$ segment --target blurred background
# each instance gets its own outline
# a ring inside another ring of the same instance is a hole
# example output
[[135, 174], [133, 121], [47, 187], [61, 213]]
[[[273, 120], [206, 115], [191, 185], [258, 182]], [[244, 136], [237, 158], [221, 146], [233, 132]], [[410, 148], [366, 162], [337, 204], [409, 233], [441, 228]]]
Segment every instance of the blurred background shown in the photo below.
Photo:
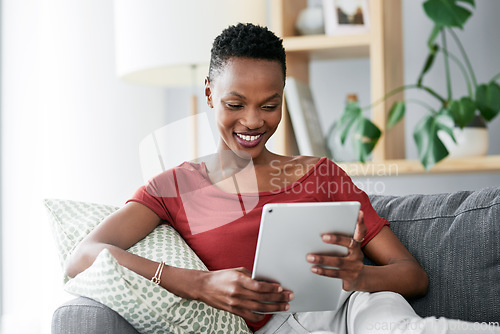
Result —
[[[1, 0], [1, 230], [1, 292], [2, 334], [19, 333], [50, 333], [50, 318], [55, 308], [70, 296], [63, 292], [62, 277], [49, 224], [42, 203], [42, 198], [61, 198], [121, 206], [144, 181], [139, 156], [139, 147], [142, 140], [158, 129], [189, 116], [191, 112], [189, 103], [194, 87], [157, 87], [126, 83], [118, 78], [116, 69], [113, 2], [108, 0]], [[317, 60], [310, 63], [310, 86], [325, 132], [343, 110], [346, 94], [356, 93], [362, 106], [370, 103], [369, 61], [364, 58], [345, 60]], [[366, 192], [392, 194], [431, 193], [480, 188], [500, 183], [500, 173], [486, 173], [446, 174], [368, 177], [358, 177], [354, 179]], [[500, 22], [497, 17], [500, 12], [500, 0], [480, 0], [460, 39], [467, 47], [479, 81], [488, 80], [500, 70]], [[426, 41], [432, 26], [422, 10], [422, 0], [402, 1], [404, 76], [406, 84], [415, 82], [427, 52]], [[415, 112], [408, 114], [406, 121], [406, 152], [408, 159], [416, 159], [417, 155], [412, 136], [413, 126], [421, 116]], [[488, 124], [490, 140], [489, 154], [500, 155], [500, 117]], [[208, 111], [203, 94], [203, 81], [194, 86], [199, 114]], [[426, 82], [439, 85], [444, 75], [437, 70], [427, 75]], [[202, 30], [211, 23], [211, 17], [207, 17], [194, 28]], [[312, 7], [317, 1], [310, 1]]]

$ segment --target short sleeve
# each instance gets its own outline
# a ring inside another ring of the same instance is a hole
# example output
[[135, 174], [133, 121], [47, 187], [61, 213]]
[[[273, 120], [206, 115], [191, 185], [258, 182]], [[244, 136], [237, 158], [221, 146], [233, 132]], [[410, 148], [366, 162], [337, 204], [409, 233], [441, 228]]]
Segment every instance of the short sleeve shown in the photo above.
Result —
[[149, 180], [147, 184], [140, 187], [126, 203], [133, 202], [137, 202], [142, 204], [149, 208], [163, 220], [172, 223], [174, 218], [172, 214], [172, 209], [176, 207], [176, 202], [178, 199], [178, 193], [175, 178], [175, 170], [170, 170], [156, 176], [150, 180]]
[[137, 202], [144, 205], [150, 209], [163, 220], [168, 222], [172, 222], [172, 218], [171, 216], [164, 206], [160, 198], [153, 196], [146, 191], [146, 186], [142, 185], [126, 203], [133, 202]]
[[371, 204], [368, 196], [364, 191], [360, 189], [353, 183], [351, 178], [337, 165], [333, 162], [328, 160], [329, 170], [333, 171], [334, 178], [336, 186], [335, 187], [335, 191], [330, 192], [332, 201], [359, 201], [364, 215], [364, 220], [367, 230], [364, 240], [361, 245], [363, 247], [374, 237], [379, 233], [383, 226], [389, 226], [389, 222], [385, 219], [379, 216]]

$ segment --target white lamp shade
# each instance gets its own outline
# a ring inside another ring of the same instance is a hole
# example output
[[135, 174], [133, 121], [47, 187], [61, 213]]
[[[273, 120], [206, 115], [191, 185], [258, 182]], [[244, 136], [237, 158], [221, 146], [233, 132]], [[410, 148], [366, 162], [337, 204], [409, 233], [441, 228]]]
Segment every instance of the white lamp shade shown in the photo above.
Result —
[[[208, 73], [208, 66], [210, 59], [210, 52], [214, 38], [230, 25], [241, 22], [245, 23], [249, 22], [266, 26], [266, 0], [115, 0], [115, 33], [117, 73], [119, 77], [129, 82], [167, 86], [173, 86], [192, 85], [196, 83], [202, 84]], [[192, 70], [192, 66], [196, 66], [196, 76]]]

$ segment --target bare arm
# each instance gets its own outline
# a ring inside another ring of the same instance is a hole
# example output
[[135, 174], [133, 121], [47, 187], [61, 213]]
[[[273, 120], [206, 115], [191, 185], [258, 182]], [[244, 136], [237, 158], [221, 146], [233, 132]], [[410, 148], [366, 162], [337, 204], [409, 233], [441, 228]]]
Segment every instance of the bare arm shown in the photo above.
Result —
[[[311, 254], [307, 257], [308, 261], [315, 265], [310, 269], [317, 274], [332, 277], [342, 278], [344, 289], [350, 291], [364, 291], [368, 292], [387, 291], [397, 292], [406, 297], [415, 297], [425, 295], [428, 287], [428, 277], [416, 260], [388, 227], [384, 226], [378, 234], [366, 245], [362, 252], [359, 241], [351, 243], [351, 237], [332, 234], [323, 235], [323, 242], [341, 245], [349, 248], [348, 256], [322, 256]], [[366, 229], [361, 213], [353, 240], [362, 240], [365, 234]], [[371, 259], [380, 266], [368, 266], [363, 264], [363, 251]], [[324, 265], [336, 267], [340, 269], [324, 269]]]
[[155, 263], [152, 261], [147, 261], [126, 251], [124, 251], [149, 234], [160, 223], [160, 219], [153, 211], [141, 204], [134, 202], [130, 202], [116, 212], [109, 216], [90, 233], [78, 246], [73, 252], [66, 263], [66, 274], [71, 277], [75, 276], [86, 269], [92, 264], [99, 253], [106, 247], [117, 261], [122, 265], [146, 277], [150, 275], [151, 270], [155, 271]]
[[[278, 284], [254, 281], [246, 268], [240, 268], [208, 272], [165, 266], [161, 278], [161, 286], [176, 295], [184, 298], [201, 300], [210, 305], [241, 316], [250, 321], [260, 321], [264, 316], [253, 312], [273, 312], [287, 309], [289, 300], [293, 297], [289, 291], [284, 291]], [[108, 249], [117, 260], [119, 264], [149, 279], [153, 277], [159, 264], [126, 251], [130, 247], [149, 234], [161, 221], [157, 215], [144, 205], [134, 202], [130, 202], [107, 218], [82, 241], [69, 258], [66, 264], [66, 274], [72, 278], [90, 266], [103, 249]]]
[[397, 292], [406, 297], [418, 297], [426, 294], [428, 287], [428, 278], [426, 273], [416, 260], [399, 240], [389, 227], [384, 226], [380, 232], [364, 247], [364, 251], [367, 256], [381, 266], [364, 266], [364, 274], [367, 278], [363, 280], [363, 291], [392, 291]]

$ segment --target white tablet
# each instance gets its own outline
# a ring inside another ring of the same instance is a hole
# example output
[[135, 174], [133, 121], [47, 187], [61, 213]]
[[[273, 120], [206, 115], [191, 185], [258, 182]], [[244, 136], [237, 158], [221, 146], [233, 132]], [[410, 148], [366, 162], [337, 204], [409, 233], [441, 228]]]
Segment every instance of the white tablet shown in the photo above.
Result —
[[337, 233], [352, 236], [354, 232], [360, 207], [360, 202], [316, 202], [312, 203], [277, 203], [264, 205], [262, 214], [252, 278], [265, 281], [278, 282], [286, 289], [293, 291], [295, 297], [290, 303], [290, 309], [285, 313], [335, 310], [348, 294], [342, 291], [342, 280], [318, 275], [311, 272], [312, 264], [306, 261], [307, 253], [326, 254], [347, 254], [347, 248], [341, 246], [324, 243], [321, 238], [322, 233]]

